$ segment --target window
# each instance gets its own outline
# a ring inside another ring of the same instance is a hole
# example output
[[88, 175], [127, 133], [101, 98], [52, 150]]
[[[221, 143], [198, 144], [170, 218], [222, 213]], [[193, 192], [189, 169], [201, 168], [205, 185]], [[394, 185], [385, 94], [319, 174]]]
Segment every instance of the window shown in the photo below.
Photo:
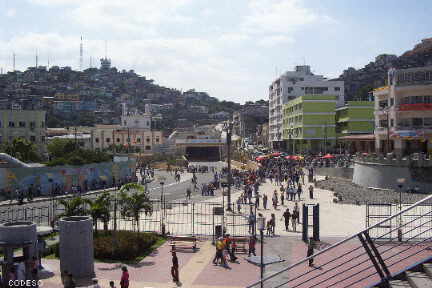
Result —
[[394, 127], [394, 119], [391, 119], [390, 122], [390, 126], [393, 127]]
[[29, 122], [30, 128], [30, 129], [34, 129], [36, 125], [35, 121], [31, 121]]
[[15, 127], [15, 123], [13, 121], [9, 121], [9, 123], [8, 127]]
[[44, 143], [45, 143], [45, 136], [41, 136], [41, 142]]
[[127, 126], [127, 121], [124, 121], [124, 126]]
[[159, 138], [156, 138], [156, 142], [159, 143]]
[[431, 127], [432, 125], [432, 118], [424, 118], [423, 121], [423, 125], [426, 127]]
[[26, 125], [27, 124], [23, 121], [19, 121], [19, 126], [20, 128], [24, 128]]
[[418, 104], [423, 103], [423, 96], [414, 96], [412, 100], [413, 100], [413, 104]]
[[45, 124], [43, 120], [41, 123], [41, 128], [44, 128], [45, 126]]
[[390, 106], [393, 106], [394, 104], [394, 98], [390, 98]]
[[150, 142], [150, 138], [146, 138], [146, 141], [147, 143]]
[[140, 143], [141, 141], [141, 139], [139, 138], [137, 138], [137, 142]]
[[120, 142], [120, 138], [117, 138], [116, 141], [118, 144]]
[[147, 126], [150, 126], [150, 122], [148, 120], [147, 122]]
[[423, 118], [414, 118], [413, 117], [412, 122], [413, 127], [422, 127], [423, 125]]
[[145, 150], [151, 150], [151, 146], [147, 146], [149, 145], [145, 146]]
[[99, 138], [95, 138], [95, 142], [98, 143], [99, 143]]
[[340, 91], [340, 87], [334, 87], [335, 92], [336, 91]]
[[106, 143], [109, 143], [110, 142], [110, 138], [106, 138]]
[[30, 141], [32, 142], [36, 142], [36, 137], [34, 136], [30, 136]]

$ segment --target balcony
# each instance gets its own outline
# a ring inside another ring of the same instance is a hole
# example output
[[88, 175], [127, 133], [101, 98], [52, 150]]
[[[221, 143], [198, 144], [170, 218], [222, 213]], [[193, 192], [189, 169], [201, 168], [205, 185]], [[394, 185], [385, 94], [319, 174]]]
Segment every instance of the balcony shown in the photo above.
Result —
[[401, 112], [404, 111], [432, 111], [432, 104], [426, 103], [418, 103], [416, 104], [401, 104], [397, 106], [397, 110]]

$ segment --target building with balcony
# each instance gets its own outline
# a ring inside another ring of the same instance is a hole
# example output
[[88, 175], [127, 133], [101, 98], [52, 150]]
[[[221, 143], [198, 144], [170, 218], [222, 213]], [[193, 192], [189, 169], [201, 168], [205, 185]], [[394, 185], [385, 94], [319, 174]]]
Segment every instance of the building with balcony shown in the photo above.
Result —
[[37, 145], [40, 150], [45, 146], [46, 129], [45, 124], [46, 115], [46, 111], [36, 110], [0, 110], [0, 144], [5, 143], [10, 143], [16, 138], [23, 138], [32, 142]]
[[375, 89], [373, 92], [375, 99], [375, 138], [376, 152], [381, 153], [390, 152], [394, 151], [397, 155], [403, 155], [422, 152], [427, 153], [432, 153], [432, 66], [396, 70], [391, 68], [388, 72], [388, 81], [389, 85]]
[[286, 144], [287, 151], [293, 154], [298, 153], [306, 153], [310, 152], [315, 153], [326, 153], [334, 150], [336, 138], [335, 111], [337, 103], [337, 96], [327, 95], [304, 95], [291, 100], [284, 105], [283, 116], [283, 138]]
[[370, 101], [348, 101], [344, 106], [336, 109], [336, 130], [339, 136], [344, 136], [356, 134], [369, 134], [373, 133], [374, 129], [374, 102]]
[[310, 66], [305, 65], [303, 66], [296, 66], [294, 71], [288, 71], [272, 82], [272, 83], [269, 87], [269, 141], [272, 148], [275, 149], [286, 150], [286, 142], [283, 137], [283, 126], [284, 110], [283, 106], [291, 100], [304, 95], [327, 95], [334, 96], [336, 100], [336, 106], [344, 106], [344, 81], [337, 81], [329, 80], [321, 75], [314, 75], [311, 71]]

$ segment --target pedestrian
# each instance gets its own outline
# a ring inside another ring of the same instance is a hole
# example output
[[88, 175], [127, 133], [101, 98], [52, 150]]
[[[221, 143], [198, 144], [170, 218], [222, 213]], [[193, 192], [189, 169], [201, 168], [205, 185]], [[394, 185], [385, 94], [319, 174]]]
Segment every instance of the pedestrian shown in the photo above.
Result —
[[191, 194], [192, 192], [190, 187], [188, 187], [186, 191], [186, 198], [187, 200], [191, 200]]
[[171, 251], [172, 257], [172, 261], [171, 274], [173, 278], [173, 282], [179, 282], [179, 272], [178, 268], [179, 265], [177, 256], [175, 250], [173, 250]]
[[295, 232], [296, 232], [297, 216], [296, 211], [293, 211], [292, 215], [291, 216], [291, 221], [294, 233]]
[[272, 235], [275, 236], [275, 230], [276, 220], [274, 212], [273, 214], [272, 212], [271, 217], [272, 231]]
[[281, 205], [284, 206], [284, 199], [285, 201], [284, 195], [284, 191], [282, 191], [281, 194], [280, 199], [281, 197]]
[[298, 199], [300, 202], [300, 199], [302, 191], [302, 186], [299, 182], [298, 185], [297, 191]]
[[264, 194], [263, 197], [263, 205], [265, 211], [267, 208], [267, 202], [268, 198], [266, 194]]
[[123, 288], [128, 288], [129, 286], [129, 275], [128, 270], [126, 266], [124, 266], [120, 269], [122, 270], [122, 274], [120, 282], [120, 287]]
[[256, 240], [254, 236], [250, 236], [249, 238], [248, 247], [249, 248], [248, 251], [248, 257], [252, 256], [251, 255], [252, 253], [255, 257], [256, 255], [255, 249], [256, 241]]
[[297, 222], [299, 225], [300, 223], [300, 215], [298, 203], [297, 201], [294, 206], [294, 211], [292, 211], [296, 214]]
[[286, 231], [289, 231], [289, 221], [290, 223], [291, 214], [289, 210], [289, 209], [288, 207], [284, 213], [283, 212], [283, 217], [285, 221], [284, 220]]
[[271, 220], [272, 219], [268, 220], [266, 225], [267, 231], [266, 235], [269, 236], [271, 236], [272, 232], [272, 224]]
[[309, 188], [309, 195], [310, 199], [313, 199], [313, 195], [314, 189], [313, 185], [310, 185]]
[[248, 220], [249, 224], [249, 232], [250, 234], [254, 234], [254, 232], [255, 216], [251, 210]]
[[256, 209], [259, 209], [259, 204], [260, 200], [259, 202], [260, 195], [258, 194], [257, 194], [255, 200], [255, 205]]
[[223, 261], [223, 255], [222, 255], [224, 247], [223, 240], [222, 236], [221, 238], [220, 236], [217, 240], [215, 245], [216, 249], [215, 258], [214, 256], [213, 263], [214, 265], [218, 265], [218, 260], [220, 260], [220, 264], [222, 265]]
[[[307, 257], [309, 257], [313, 255], [314, 253], [314, 247], [313, 238], [310, 238], [309, 241], [307, 249]], [[313, 267], [313, 257], [312, 257], [310, 258], [309, 259], [309, 267]]]
[[109, 284], [110, 285], [109, 288], [116, 288], [114, 281], [110, 281]]

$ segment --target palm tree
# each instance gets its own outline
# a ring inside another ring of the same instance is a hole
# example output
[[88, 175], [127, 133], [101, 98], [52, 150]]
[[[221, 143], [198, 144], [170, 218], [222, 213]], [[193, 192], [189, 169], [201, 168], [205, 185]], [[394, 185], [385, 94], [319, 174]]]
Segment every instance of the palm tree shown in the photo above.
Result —
[[144, 211], [145, 215], [153, 213], [153, 207], [147, 191], [146, 191], [144, 186], [136, 183], [129, 183], [124, 185], [120, 189], [120, 202], [121, 212], [122, 216], [127, 217], [132, 217], [135, 223], [137, 232], [139, 233], [140, 229], [139, 221], [141, 212]]
[[90, 199], [85, 199], [85, 203], [88, 204], [89, 208], [89, 212], [93, 220], [94, 225], [96, 234], [98, 231], [97, 224], [99, 219], [103, 221], [104, 225], [104, 227], [105, 233], [108, 229], [108, 223], [110, 219], [110, 206], [111, 196], [108, 191], [101, 194], [94, 200]]
[[63, 199], [59, 200], [59, 202], [64, 208], [64, 212], [59, 215], [59, 217], [80, 216], [87, 215], [87, 212], [85, 208], [85, 203], [86, 203], [84, 199], [80, 197], [74, 197], [74, 198], [67, 200], [69, 199]]

